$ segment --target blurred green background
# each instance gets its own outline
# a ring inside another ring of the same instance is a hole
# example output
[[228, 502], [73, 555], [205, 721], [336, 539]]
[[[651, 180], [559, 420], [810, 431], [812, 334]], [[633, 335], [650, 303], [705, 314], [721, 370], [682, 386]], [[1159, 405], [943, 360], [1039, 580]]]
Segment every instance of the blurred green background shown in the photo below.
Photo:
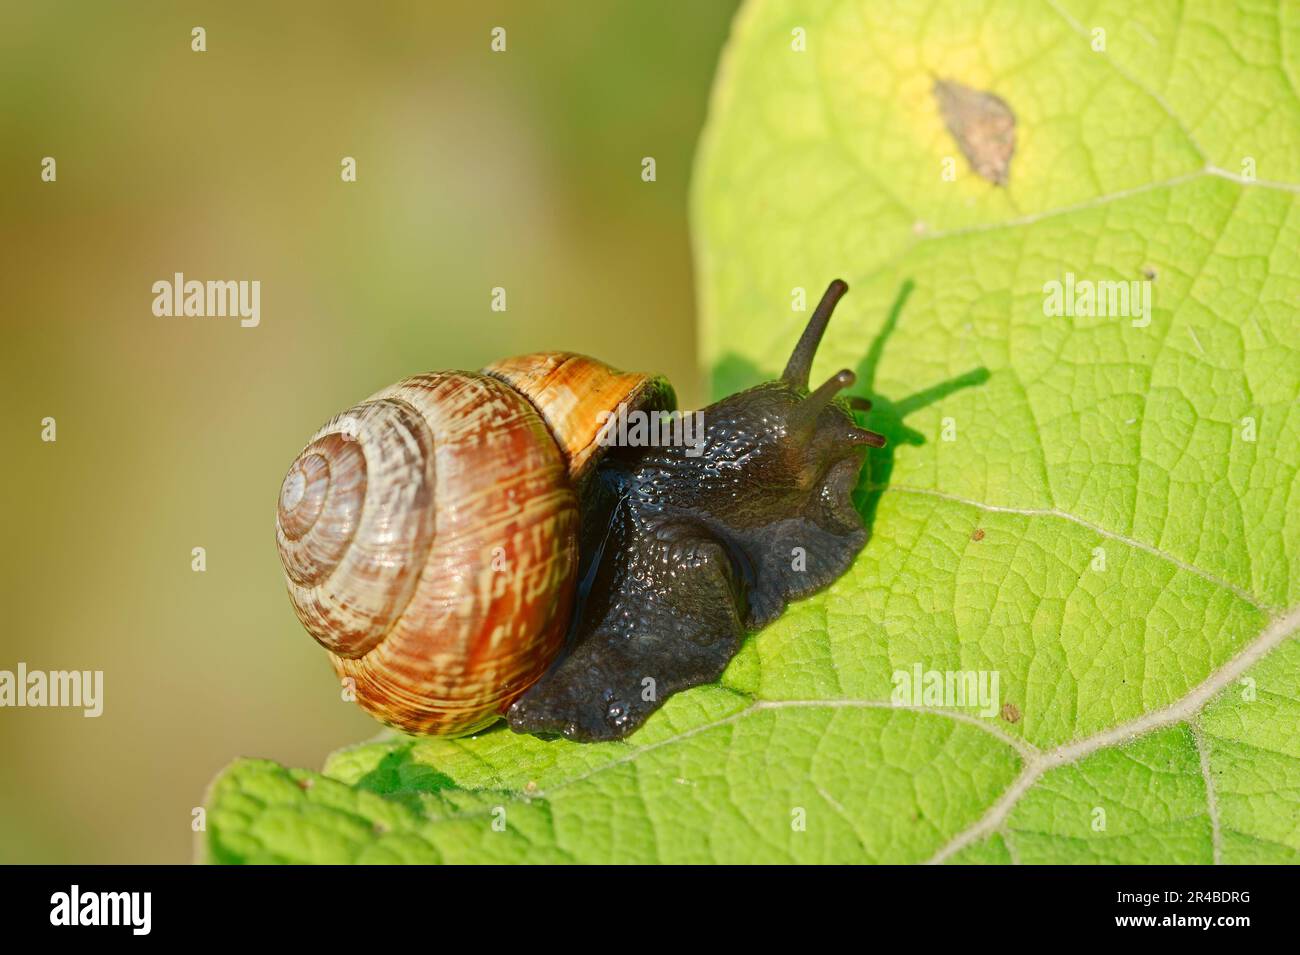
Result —
[[[297, 624], [285, 595], [274, 545], [273, 508], [284, 470], [314, 429], [334, 413], [404, 375], [441, 368], [476, 368], [499, 356], [539, 349], [583, 350], [625, 368], [667, 373], [686, 407], [705, 397], [697, 362], [686, 198], [691, 160], [734, 2], [579, 2], [543, 4], [252, 3], [14, 4], [0, 6], [3, 348], [5, 484], [1, 668], [104, 670], [104, 716], [86, 720], [79, 710], [0, 709], [0, 862], [180, 862], [192, 858], [191, 816], [213, 774], [240, 754], [316, 767], [331, 749], [370, 737], [381, 727], [340, 698], [325, 656]], [[237, 319], [155, 318], [151, 284], [180, 270], [190, 279], [261, 280], [261, 326], [241, 329]], [[490, 52], [492, 27], [507, 28], [507, 53]], [[357, 158], [358, 182], [340, 181], [342, 157]], [[489, 310], [492, 287], [507, 288], [508, 311]], [[190, 51], [192, 27], [207, 29], [207, 53]], [[57, 443], [39, 440], [44, 416], [57, 418]], [[43, 156], [57, 159], [57, 183], [40, 181]], [[657, 182], [641, 181], [641, 157], [656, 157]], [[207, 572], [190, 570], [194, 546], [207, 548]]]

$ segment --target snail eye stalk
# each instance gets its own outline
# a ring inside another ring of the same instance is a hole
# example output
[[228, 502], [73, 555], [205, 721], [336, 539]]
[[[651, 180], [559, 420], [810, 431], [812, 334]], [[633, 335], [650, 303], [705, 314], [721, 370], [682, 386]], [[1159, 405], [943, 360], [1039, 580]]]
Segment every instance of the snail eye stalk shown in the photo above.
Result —
[[882, 448], [886, 446], [887, 440], [885, 436], [869, 430], [856, 428], [849, 429], [847, 443], [854, 445], [865, 445], [876, 448]]
[[[791, 414], [788, 424], [791, 433], [800, 434], [807, 438], [816, 430], [818, 419], [824, 409], [831, 404], [840, 391], [853, 385], [857, 378], [850, 369], [842, 369], [796, 405]], [[869, 430], [853, 427], [848, 430], [846, 440], [851, 445], [865, 444], [874, 447], [883, 447], [886, 442], [885, 437]], [[857, 408], [870, 407], [870, 402], [864, 399], [849, 398], [850, 405]]]
[[783, 381], [800, 388], [807, 388], [813, 360], [836, 304], [848, 290], [847, 284], [841, 279], [836, 279], [831, 282], [815, 310], [793, 351], [782, 376]]
[[852, 385], [857, 379], [850, 369], [843, 369], [834, 375], [809, 395], [797, 404], [791, 413], [788, 426], [792, 432], [811, 432], [816, 426], [817, 420], [821, 413], [834, 399], [840, 391]]

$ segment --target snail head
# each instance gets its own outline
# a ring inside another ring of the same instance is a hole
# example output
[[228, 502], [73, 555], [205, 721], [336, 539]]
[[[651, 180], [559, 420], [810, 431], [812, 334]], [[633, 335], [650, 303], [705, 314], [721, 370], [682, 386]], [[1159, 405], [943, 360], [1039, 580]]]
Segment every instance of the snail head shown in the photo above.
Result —
[[850, 501], [869, 447], [883, 447], [884, 436], [857, 426], [852, 411], [870, 409], [869, 400], [840, 394], [855, 383], [855, 373], [844, 368], [813, 389], [808, 388], [812, 363], [834, 308], [848, 286], [838, 278], [830, 284], [804, 330], [780, 378], [731, 395], [704, 409], [706, 440], [697, 492], [706, 508], [724, 517], [730, 526], [765, 526], [799, 514], [829, 528], [861, 529], [861, 520]]

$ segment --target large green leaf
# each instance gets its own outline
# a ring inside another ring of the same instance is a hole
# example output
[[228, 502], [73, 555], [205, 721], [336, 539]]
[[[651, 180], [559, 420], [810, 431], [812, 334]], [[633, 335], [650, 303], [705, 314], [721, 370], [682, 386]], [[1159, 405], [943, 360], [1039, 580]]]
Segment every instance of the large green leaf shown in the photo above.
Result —
[[[853, 570], [827, 592], [802, 602], [747, 644], [718, 685], [680, 694], [626, 742], [585, 746], [494, 731], [458, 742], [389, 736], [334, 755], [320, 774], [244, 759], [215, 780], [201, 855], [216, 861], [665, 861], [1244, 862], [1300, 860], [1300, 317], [1300, 17], [1283, 5], [1204, 3], [861, 3], [751, 3], [741, 15], [721, 70], [696, 176], [694, 217], [706, 356], [721, 392], [778, 372], [803, 320], [793, 289], [815, 295], [836, 274], [850, 281], [813, 376], [851, 366], [876, 404], [867, 423], [892, 439], [873, 459], [859, 499], [874, 536]], [[974, 172], [939, 107], [935, 81], [998, 96], [1014, 117], [1016, 146], [1002, 186]], [[1043, 285], [1069, 274], [1092, 281], [1151, 281], [1151, 319], [1046, 316]], [[890, 704], [893, 673], [922, 670], [997, 672], [1002, 710]]]

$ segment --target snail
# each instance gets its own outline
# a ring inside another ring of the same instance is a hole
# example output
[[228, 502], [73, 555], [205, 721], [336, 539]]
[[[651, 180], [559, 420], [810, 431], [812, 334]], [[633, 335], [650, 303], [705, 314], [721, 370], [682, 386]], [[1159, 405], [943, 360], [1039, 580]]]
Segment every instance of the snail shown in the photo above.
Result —
[[620, 372], [596, 360], [571, 353], [541, 353], [493, 363], [478, 373], [440, 372], [409, 377], [333, 418], [316, 433], [288, 469], [277, 503], [277, 542], [294, 611], [369, 713], [408, 733], [455, 736], [475, 733], [503, 717], [513, 731], [585, 741], [619, 739], [639, 727], [672, 693], [717, 679], [748, 633], [773, 621], [789, 601], [820, 589], [846, 571], [868, 540], [868, 532], [851, 499], [869, 447], [882, 447], [885, 437], [857, 426], [851, 411], [870, 409], [868, 400], [839, 396], [855, 379], [846, 368], [810, 392], [810, 367], [832, 312], [848, 285], [836, 279], [816, 307], [780, 378], [732, 395], [696, 412], [697, 441], [611, 440], [613, 420], [676, 415], [674, 391], [664, 378]]

